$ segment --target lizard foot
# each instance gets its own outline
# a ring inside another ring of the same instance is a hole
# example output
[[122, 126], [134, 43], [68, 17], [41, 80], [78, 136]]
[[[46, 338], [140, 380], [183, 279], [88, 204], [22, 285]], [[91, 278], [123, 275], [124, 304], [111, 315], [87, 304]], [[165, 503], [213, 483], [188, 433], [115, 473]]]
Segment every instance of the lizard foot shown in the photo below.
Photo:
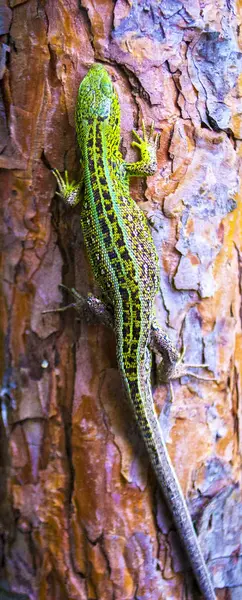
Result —
[[144, 120], [142, 120], [142, 124], [143, 138], [139, 136], [139, 134], [134, 130], [132, 130], [132, 132], [135, 137], [137, 141], [133, 141], [131, 144], [132, 147], [136, 147], [140, 150], [141, 154], [142, 154], [147, 151], [148, 147], [151, 151], [151, 149], [156, 153], [159, 140], [160, 136], [160, 134], [156, 132], [154, 134], [154, 121], [151, 122], [149, 134], [147, 132], [146, 126]]
[[158, 326], [155, 320], [154, 320], [151, 327], [151, 332], [150, 347], [156, 354], [160, 355], [162, 360], [158, 365], [158, 381], [161, 383], [167, 383], [172, 380], [187, 375], [194, 377], [194, 378], [206, 381], [212, 381], [216, 379], [205, 377], [190, 370], [190, 368], [209, 368], [208, 364], [192, 364], [183, 362], [185, 351], [185, 347], [180, 355], [168, 335], [162, 328]]
[[75, 301], [63, 307], [43, 311], [43, 315], [44, 314], [55, 312], [64, 312], [70, 308], [74, 308], [78, 314], [84, 316], [88, 322], [92, 321], [97, 320], [107, 326], [113, 328], [114, 326], [114, 321], [112, 312], [102, 301], [92, 295], [88, 295], [85, 299], [75, 288], [69, 288], [62, 284], [59, 286], [68, 291], [73, 297]]
[[190, 376], [199, 380], [208, 381], [216, 381], [216, 378], [203, 376], [203, 375], [195, 373], [194, 371], [190, 371], [190, 369], [198, 368], [209, 369], [209, 365], [204, 363], [198, 364], [187, 363], [183, 362], [185, 352], [185, 348], [184, 348], [177, 361], [172, 362], [168, 365], [162, 360], [158, 368], [158, 378], [159, 382], [164, 383], [171, 383], [172, 380], [180, 378], [184, 376]]
[[62, 177], [57, 169], [53, 169], [52, 172], [56, 179], [59, 187], [60, 191], [55, 193], [59, 196], [69, 205], [74, 206], [78, 203], [80, 199], [79, 195], [80, 189], [80, 184], [75, 182], [69, 182], [68, 174], [65, 170], [65, 178]]
[[135, 139], [131, 144], [132, 147], [136, 147], [139, 149], [141, 156], [141, 160], [137, 162], [131, 163], [125, 163], [125, 167], [126, 173], [128, 177], [137, 176], [147, 176], [152, 175], [156, 172], [157, 168], [157, 161], [156, 157], [159, 138], [159, 134], [156, 132], [154, 132], [154, 123], [153, 121], [149, 129], [149, 133], [147, 133], [146, 127], [143, 119], [142, 124], [143, 137], [141, 136], [134, 130], [132, 132]]

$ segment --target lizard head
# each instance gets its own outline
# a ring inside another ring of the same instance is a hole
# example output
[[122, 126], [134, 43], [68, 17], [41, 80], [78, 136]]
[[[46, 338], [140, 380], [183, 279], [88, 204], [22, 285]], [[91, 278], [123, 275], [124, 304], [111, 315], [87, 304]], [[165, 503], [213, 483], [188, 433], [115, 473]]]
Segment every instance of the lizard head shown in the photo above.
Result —
[[76, 110], [76, 117], [77, 123], [79, 120], [88, 119], [86, 120], [97, 118], [101, 120], [109, 119], [112, 111], [112, 106], [113, 100], [116, 96], [116, 93], [109, 75], [106, 70], [102, 65], [97, 63], [91, 67], [81, 83], [79, 89]]

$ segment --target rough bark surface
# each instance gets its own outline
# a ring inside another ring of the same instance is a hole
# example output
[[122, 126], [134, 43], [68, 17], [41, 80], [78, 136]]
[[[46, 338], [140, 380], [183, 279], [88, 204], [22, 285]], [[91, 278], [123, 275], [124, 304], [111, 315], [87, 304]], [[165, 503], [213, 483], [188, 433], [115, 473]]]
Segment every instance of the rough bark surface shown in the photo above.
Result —
[[0, 156], [3, 227], [2, 278], [3, 297], [1, 314], [2, 348], [1, 368], [3, 377], [0, 420], [0, 583], [1, 597], [37, 600], [162, 600], [199, 598], [187, 562], [152, 472], [123, 393], [115, 357], [115, 341], [111, 330], [78, 319], [74, 310], [47, 315], [41, 311], [69, 303], [58, 286], [61, 282], [86, 294], [97, 290], [84, 252], [78, 207], [69, 211], [55, 196], [56, 182], [50, 169], [68, 170], [73, 179], [79, 176], [79, 164], [74, 125], [74, 108], [79, 83], [94, 60], [104, 62], [114, 79], [122, 107], [122, 151], [131, 160], [136, 158], [130, 147], [132, 127], [140, 128], [142, 116], [161, 132], [157, 175], [132, 183], [132, 194], [151, 218], [153, 235], [161, 258], [160, 279], [161, 292], [157, 300], [157, 317], [179, 348], [185, 347], [186, 362], [205, 362], [215, 380], [210, 383], [189, 378], [175, 382], [173, 404], [166, 386], [155, 388], [154, 397], [170, 454], [188, 502], [219, 600], [242, 599], [242, 502], [239, 490], [242, 442], [241, 408], [242, 388], [242, 315], [241, 311], [242, 241], [241, 197], [237, 194], [242, 130], [240, 29], [242, 0], [163, 0], [159, 1], [93, 0], [0, 0], [1, 62]]

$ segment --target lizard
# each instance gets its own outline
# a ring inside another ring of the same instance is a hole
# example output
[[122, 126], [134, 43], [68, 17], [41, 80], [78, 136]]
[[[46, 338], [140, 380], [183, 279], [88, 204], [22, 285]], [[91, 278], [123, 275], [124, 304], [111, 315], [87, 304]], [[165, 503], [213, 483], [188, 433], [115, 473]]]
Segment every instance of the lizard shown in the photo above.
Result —
[[85, 244], [94, 275], [107, 300], [107, 304], [93, 297], [83, 300], [76, 292], [77, 306], [87, 304], [89, 310], [115, 329], [117, 360], [126, 391], [158, 481], [169, 507], [201, 592], [206, 600], [216, 600], [215, 593], [184, 496], [168, 453], [162, 431], [155, 412], [150, 381], [152, 350], [162, 355], [161, 381], [168, 382], [189, 372], [180, 355], [166, 334], [156, 323], [154, 312], [154, 302], [159, 286], [159, 264], [158, 257], [146, 216], [129, 194], [129, 178], [135, 176], [149, 176], [157, 171], [156, 153], [159, 138], [152, 125], [148, 134], [143, 121], [143, 137], [133, 130], [135, 139], [131, 145], [140, 151], [141, 159], [133, 164], [124, 160], [120, 150], [121, 133], [120, 128], [120, 105], [118, 96], [110, 76], [102, 64], [94, 63], [80, 84], [76, 106], [75, 119], [78, 144], [80, 149], [82, 169], [82, 177], [79, 182], [69, 182], [68, 174], [63, 178], [57, 169], [53, 170], [59, 186], [58, 195], [70, 206], [75, 206], [80, 200], [84, 180], [84, 195], [81, 211], [81, 222]]

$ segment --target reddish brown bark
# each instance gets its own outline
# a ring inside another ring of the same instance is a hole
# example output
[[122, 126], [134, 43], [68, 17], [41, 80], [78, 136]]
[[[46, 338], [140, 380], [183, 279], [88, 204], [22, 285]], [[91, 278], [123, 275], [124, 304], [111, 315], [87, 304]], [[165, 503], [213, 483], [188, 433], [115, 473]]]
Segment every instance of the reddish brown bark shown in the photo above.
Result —
[[126, 402], [116, 364], [114, 335], [106, 328], [79, 320], [74, 310], [44, 316], [42, 311], [68, 303], [69, 298], [57, 287], [61, 282], [83, 293], [98, 292], [85, 255], [80, 225], [79, 208], [68, 210], [55, 195], [56, 183], [50, 169], [68, 170], [72, 178], [78, 178], [79, 164], [74, 125], [74, 108], [79, 83], [94, 60], [104, 63], [114, 78], [122, 109], [122, 150], [130, 161], [137, 157], [130, 147], [132, 127], [140, 127], [142, 117], [162, 132], [156, 176], [132, 183], [132, 193], [154, 223], [152, 231], [161, 259], [161, 292], [157, 302], [157, 317], [179, 348], [186, 347], [186, 361], [207, 363], [216, 380], [211, 383], [187, 378], [174, 383], [175, 400], [171, 406], [168, 387], [157, 387], [154, 396], [170, 454], [191, 510], [219, 600], [242, 598], [241, 516], [242, 504], [238, 485], [241, 466], [242, 321], [241, 316], [241, 197], [237, 194], [241, 147], [241, 62], [239, 30], [241, 2], [174, 0], [163, 2], [113, 2], [61, 0], [4, 0], [0, 3], [2, 54], [1, 68], [0, 155], [3, 224], [2, 281], [2, 371], [0, 503], [1, 598], [7, 589], [34, 600], [149, 600], [192, 598], [198, 597], [175, 531]]

